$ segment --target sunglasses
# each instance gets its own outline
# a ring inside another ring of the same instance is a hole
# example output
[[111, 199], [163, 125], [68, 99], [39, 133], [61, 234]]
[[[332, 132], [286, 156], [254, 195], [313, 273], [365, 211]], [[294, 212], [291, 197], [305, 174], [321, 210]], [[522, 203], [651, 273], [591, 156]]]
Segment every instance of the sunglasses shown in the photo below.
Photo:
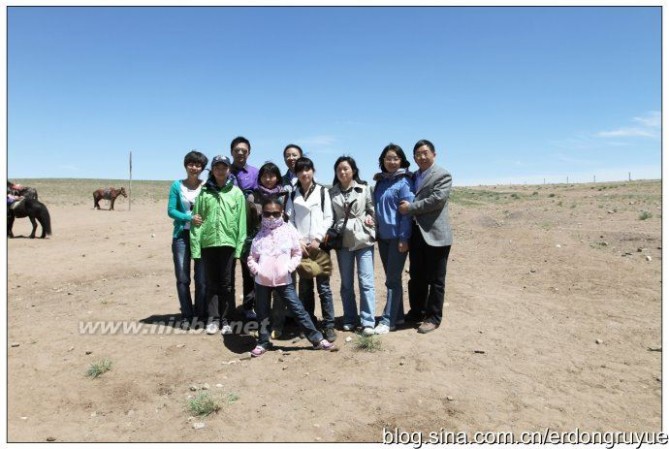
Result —
[[282, 216], [282, 211], [270, 212], [263, 211], [262, 215], [266, 218], [274, 217], [275, 218], [281, 218]]

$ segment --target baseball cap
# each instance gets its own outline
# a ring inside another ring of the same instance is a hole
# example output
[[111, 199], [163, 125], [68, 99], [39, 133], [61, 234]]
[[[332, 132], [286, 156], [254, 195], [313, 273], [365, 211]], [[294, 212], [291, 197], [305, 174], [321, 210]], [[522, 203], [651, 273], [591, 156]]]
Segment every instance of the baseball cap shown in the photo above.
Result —
[[212, 169], [216, 164], [222, 163], [228, 166], [232, 165], [231, 164], [230, 160], [227, 156], [219, 155], [218, 155], [213, 158], [211, 165]]

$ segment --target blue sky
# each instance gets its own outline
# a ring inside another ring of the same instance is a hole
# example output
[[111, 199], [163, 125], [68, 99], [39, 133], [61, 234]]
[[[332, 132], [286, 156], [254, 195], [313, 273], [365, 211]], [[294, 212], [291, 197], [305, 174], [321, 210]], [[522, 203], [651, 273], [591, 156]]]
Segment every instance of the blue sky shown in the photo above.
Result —
[[661, 9], [657, 7], [262, 7], [177, 7], [9, 7], [8, 12], [8, 178], [127, 178], [128, 152], [133, 151], [133, 179], [176, 179], [183, 176], [183, 155], [194, 148], [210, 156], [229, 153], [229, 142], [239, 134], [252, 142], [251, 164], [258, 166], [271, 159], [283, 169], [282, 150], [287, 143], [299, 143], [315, 162], [319, 181], [331, 182], [334, 162], [339, 155], [348, 154], [357, 159], [363, 179], [369, 180], [378, 169], [377, 158], [385, 145], [394, 141], [410, 155], [415, 142], [423, 137], [435, 142], [438, 163], [452, 172], [455, 185], [510, 183], [582, 182], [626, 179], [629, 171], [634, 179], [661, 177]]

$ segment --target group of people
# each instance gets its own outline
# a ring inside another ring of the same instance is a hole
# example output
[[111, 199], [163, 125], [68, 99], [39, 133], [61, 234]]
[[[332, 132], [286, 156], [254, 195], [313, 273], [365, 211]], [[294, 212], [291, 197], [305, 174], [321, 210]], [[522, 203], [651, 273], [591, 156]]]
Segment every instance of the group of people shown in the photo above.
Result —
[[[359, 331], [365, 336], [386, 334], [405, 324], [419, 325], [418, 332], [425, 334], [438, 328], [442, 320], [447, 262], [452, 241], [448, 212], [448, 201], [452, 181], [450, 173], [436, 163], [437, 151], [429, 140], [420, 140], [414, 145], [413, 158], [419, 168], [413, 173], [409, 171], [410, 163], [400, 145], [388, 144], [378, 158], [380, 172], [374, 176], [375, 187], [360, 179], [356, 161], [350, 156], [339, 156], [334, 165], [334, 178], [330, 189], [314, 181], [316, 167], [297, 144], [285, 146], [283, 157], [287, 169], [283, 176], [277, 164], [268, 161], [259, 168], [247, 164], [252, 146], [247, 138], [237, 136], [230, 144], [231, 157], [220, 155], [213, 157], [207, 179], [200, 179], [209, 159], [199, 151], [191, 151], [183, 158], [187, 177], [173, 183], [169, 193], [168, 214], [174, 221], [172, 251], [183, 326], [187, 327], [196, 320], [206, 322], [206, 334], [232, 334], [230, 320], [235, 307], [235, 268], [237, 258], [241, 264], [244, 318], [261, 323], [252, 356], [261, 356], [271, 347], [270, 340], [281, 336], [286, 315], [291, 314], [315, 349], [334, 350], [336, 339], [334, 301], [328, 268], [312, 274], [299, 269], [307, 261], [329, 262], [331, 252], [335, 252], [341, 279], [340, 295], [343, 307], [343, 331]], [[380, 320], [376, 323], [376, 293], [374, 279], [374, 252], [377, 244], [385, 275], [386, 299]], [[410, 262], [409, 300], [410, 310], [405, 314], [403, 303], [402, 274], [408, 254]], [[315, 288], [320, 300], [322, 321], [315, 319]], [[191, 296], [191, 264], [194, 264], [195, 302]], [[359, 306], [353, 287], [356, 273], [359, 287]]]

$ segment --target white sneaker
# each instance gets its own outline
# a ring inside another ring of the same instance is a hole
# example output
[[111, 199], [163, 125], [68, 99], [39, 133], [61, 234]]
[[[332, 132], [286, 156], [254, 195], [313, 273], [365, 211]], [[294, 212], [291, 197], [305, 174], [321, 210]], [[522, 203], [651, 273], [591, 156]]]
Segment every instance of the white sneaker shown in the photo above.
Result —
[[207, 325], [205, 330], [208, 335], [212, 335], [217, 333], [219, 329], [218, 323], [214, 322], [212, 322]]
[[233, 333], [233, 331], [230, 325], [228, 324], [224, 324], [221, 329], [221, 335], [228, 335]]
[[355, 325], [351, 324], [344, 324], [342, 328], [343, 328], [343, 330], [348, 332], [356, 330], [355, 329]]
[[364, 327], [362, 331], [362, 335], [365, 336], [371, 336], [375, 334], [375, 332], [373, 328], [371, 327]]
[[390, 332], [390, 328], [388, 325], [382, 324], [378, 324], [374, 330], [374, 334], [379, 335], [387, 334]]

